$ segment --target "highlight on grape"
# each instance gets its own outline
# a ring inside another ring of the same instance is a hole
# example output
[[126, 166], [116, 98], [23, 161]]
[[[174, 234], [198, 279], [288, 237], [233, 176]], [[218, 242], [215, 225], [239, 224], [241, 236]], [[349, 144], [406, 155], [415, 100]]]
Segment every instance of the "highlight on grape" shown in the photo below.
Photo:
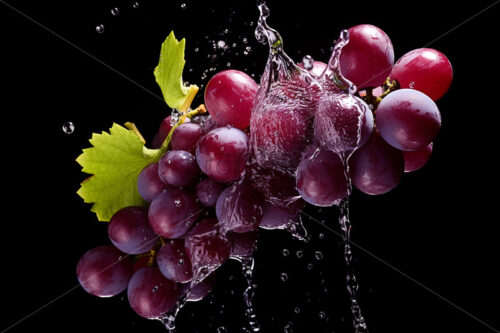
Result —
[[[204, 90], [204, 104], [195, 107], [190, 105], [199, 89], [196, 85], [185, 85], [182, 80], [185, 40], [178, 41], [172, 32], [162, 44], [159, 63], [154, 73], [166, 102], [173, 112], [160, 123], [152, 144], [147, 144], [134, 124], [113, 125], [109, 133], [93, 134], [91, 141], [92, 147], [85, 149], [77, 161], [91, 177], [83, 182], [78, 193], [92, 208], [100, 221], [109, 221], [108, 232], [110, 243], [90, 250], [82, 256], [77, 266], [77, 276], [83, 288], [90, 294], [101, 297], [115, 296], [126, 289], [130, 306], [141, 317], [160, 320], [170, 328], [178, 311], [189, 301], [199, 301], [209, 294], [215, 283], [215, 270], [232, 258], [248, 265], [256, 248], [260, 228], [288, 230], [298, 239], [303, 205], [326, 206], [338, 205], [341, 209], [340, 223], [345, 233], [346, 264], [350, 266], [348, 200], [353, 188], [370, 195], [381, 195], [396, 188], [405, 172], [413, 172], [423, 167], [431, 156], [433, 144], [441, 125], [441, 115], [436, 103], [450, 87], [453, 74], [450, 62], [441, 52], [427, 48], [416, 49], [402, 56], [395, 64], [393, 44], [387, 34], [379, 27], [363, 24], [341, 31], [330, 58], [326, 63], [307, 57], [298, 64], [283, 51], [283, 41], [279, 33], [267, 25], [269, 10], [263, 3], [259, 8], [261, 13], [255, 34], [258, 41], [269, 45], [268, 61], [258, 85], [248, 74], [236, 69], [223, 70], [213, 76]], [[368, 332], [356, 298], [357, 285], [350, 285], [354, 325], [358, 332]], [[354, 272], [348, 272], [352, 284]]]

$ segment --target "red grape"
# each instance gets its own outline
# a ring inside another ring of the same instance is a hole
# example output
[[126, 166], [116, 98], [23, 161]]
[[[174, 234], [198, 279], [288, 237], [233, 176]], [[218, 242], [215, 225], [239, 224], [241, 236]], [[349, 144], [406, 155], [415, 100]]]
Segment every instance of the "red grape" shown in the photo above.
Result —
[[180, 124], [175, 130], [172, 135], [171, 142], [171, 146], [173, 150], [180, 150], [187, 151], [194, 155], [196, 150], [196, 145], [198, 141], [204, 133], [202, 128], [200, 125], [193, 122]]
[[169, 241], [158, 250], [156, 257], [158, 268], [165, 277], [175, 282], [182, 283], [191, 281], [193, 274], [190, 260], [186, 253], [184, 240], [179, 239]]
[[205, 90], [205, 103], [208, 111], [219, 126], [230, 125], [243, 130], [249, 126], [252, 106], [254, 98], [258, 89], [257, 83], [248, 75], [238, 70], [226, 70], [218, 73], [210, 79]]
[[196, 194], [198, 199], [203, 205], [207, 207], [211, 207], [215, 206], [218, 198], [221, 193], [225, 188], [224, 184], [217, 182], [210, 178], [206, 178], [198, 183], [196, 187]]
[[433, 145], [432, 143], [419, 150], [415, 151], [403, 151], [405, 170], [405, 172], [412, 172], [418, 170], [426, 164], [430, 157], [432, 152]]
[[158, 163], [158, 170], [159, 178], [168, 185], [179, 187], [185, 186], [194, 185], [200, 176], [200, 171], [195, 158], [192, 154], [186, 151], [178, 150], [172, 150], [164, 154]]
[[139, 175], [137, 183], [139, 193], [145, 201], [150, 202], [162, 191], [168, 187], [160, 178], [158, 174], [158, 163], [152, 163], [143, 169]]

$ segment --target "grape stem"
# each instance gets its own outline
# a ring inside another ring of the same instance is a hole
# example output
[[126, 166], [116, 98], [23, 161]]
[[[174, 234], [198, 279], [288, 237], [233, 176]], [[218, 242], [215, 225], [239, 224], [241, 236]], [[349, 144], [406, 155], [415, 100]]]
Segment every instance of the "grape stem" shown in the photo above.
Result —
[[376, 97], [373, 94], [373, 88], [368, 88], [365, 90], [366, 94], [365, 96], [361, 97], [368, 105], [372, 105], [373, 106], [372, 110], [375, 114], [375, 112], [379, 104], [382, 100], [385, 97], [390, 93], [400, 88], [398, 81], [394, 80], [391, 81], [388, 77], [382, 86], [384, 89], [383, 93], [380, 96]]
[[140, 139], [145, 145], [146, 141], [140, 132], [135, 124], [135, 123], [130, 122], [126, 122], [124, 125], [126, 128], [134, 132]]

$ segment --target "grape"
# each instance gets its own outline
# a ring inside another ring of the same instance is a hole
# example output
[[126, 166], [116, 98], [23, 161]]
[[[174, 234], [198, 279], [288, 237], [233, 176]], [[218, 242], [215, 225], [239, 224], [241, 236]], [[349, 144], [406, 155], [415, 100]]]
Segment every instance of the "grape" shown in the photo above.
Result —
[[150, 203], [160, 192], [169, 187], [159, 178], [158, 171], [158, 163], [152, 163], [143, 169], [139, 175], [137, 183], [139, 193], [144, 200]]
[[142, 317], [150, 319], [157, 318], [172, 309], [179, 298], [180, 293], [177, 284], [166, 278], [162, 275], [158, 268], [152, 267], [144, 267], [134, 273], [128, 286], [128, 298], [131, 308]]
[[221, 183], [219, 183], [210, 178], [206, 178], [198, 183], [196, 187], [196, 193], [197, 197], [201, 204], [207, 207], [211, 207], [215, 206], [218, 198], [221, 193], [224, 189], [224, 185]]
[[195, 158], [193, 155], [186, 151], [178, 150], [172, 150], [164, 154], [160, 160], [158, 167], [158, 173], [161, 180], [169, 185], [179, 187], [192, 185], [196, 183], [200, 175], [200, 171]]
[[115, 213], [110, 220], [108, 227], [108, 236], [115, 247], [124, 252], [130, 254], [140, 254], [148, 251], [154, 246], [157, 236], [151, 228], [148, 219], [148, 208], [131, 206], [123, 208]]
[[338, 154], [325, 149], [310, 147], [305, 153], [297, 169], [296, 177], [297, 181], [297, 188], [303, 199], [309, 203], [318, 206], [326, 206], [337, 205], [348, 196], [348, 188], [344, 164]]
[[250, 116], [254, 98], [258, 89], [257, 83], [248, 75], [238, 70], [226, 70], [218, 73], [211, 78], [206, 87], [205, 92], [205, 102], [207, 110], [219, 126], [223, 126], [230, 125], [240, 129], [244, 129], [248, 127], [250, 122]]
[[172, 188], [161, 192], [152, 202], [149, 208], [148, 214], [149, 222], [153, 230], [160, 236], [166, 238], [177, 238], [183, 236], [193, 223], [198, 219], [201, 209], [197, 202], [195, 197], [191, 193], [184, 190]]
[[431, 155], [433, 147], [432, 143], [422, 149], [415, 151], [403, 151], [404, 163], [405, 167], [404, 172], [410, 172], [415, 171], [419, 169], [425, 165], [429, 159]]
[[442, 97], [446, 93], [450, 86], [453, 78], [453, 72], [451, 64], [446, 56], [442, 53], [436, 50], [428, 48], [420, 48], [407, 53], [397, 61], [392, 70], [390, 75], [391, 79], [396, 79], [399, 83], [401, 88], [412, 88], [424, 93], [435, 101]]
[[198, 223], [185, 237], [185, 248], [192, 265], [194, 276], [194, 283], [198, 283], [214, 271], [229, 258], [231, 249], [230, 242], [224, 235], [219, 232], [217, 219], [205, 219]]
[[435, 103], [428, 96], [421, 92], [411, 89], [401, 89], [388, 94], [380, 103], [377, 109], [376, 118], [376, 123], [381, 135], [389, 144], [398, 149], [408, 151], [412, 151], [422, 149], [434, 140], [441, 126], [441, 117], [438, 109]]
[[[167, 116], [160, 124], [159, 128], [157, 133], [153, 139], [151, 144], [152, 148], [160, 148], [162, 144], [168, 135], [173, 126], [171, 124], [171, 116]], [[184, 122], [184, 123], [189, 122], [190, 122], [190, 118], [186, 118]]]
[[191, 286], [185, 286], [185, 288], [191, 288], [191, 289], [186, 299], [186, 301], [196, 302], [201, 300], [205, 297], [211, 292], [215, 285], [216, 281], [215, 273], [213, 273], [208, 276], [202, 281], [198, 283]]
[[220, 195], [217, 204], [216, 212], [220, 222], [223, 232], [231, 231], [241, 233], [249, 232], [256, 229], [262, 218], [263, 214], [263, 208], [264, 204], [258, 192], [249, 186], [245, 184], [236, 183], [231, 186]]
[[257, 242], [259, 234], [256, 230], [252, 232], [242, 233], [229, 233], [228, 237], [231, 243], [231, 251], [230, 258], [242, 261], [252, 256], [257, 246]]
[[239, 180], [243, 176], [248, 153], [248, 137], [244, 132], [236, 128], [228, 127], [221, 127], [213, 130], [202, 137], [198, 143], [196, 152], [196, 156], [200, 169], [211, 178], [220, 182], [231, 182]]
[[180, 239], [170, 240], [158, 250], [156, 258], [158, 267], [163, 275], [174, 282], [183, 283], [191, 281], [193, 274], [190, 260], [186, 253], [184, 240]]
[[196, 145], [198, 141], [204, 133], [202, 127], [198, 124], [192, 122], [190, 123], [184, 123], [178, 126], [174, 131], [172, 135], [171, 142], [171, 146], [173, 150], [183, 150], [188, 152], [194, 155], [196, 150]]
[[378, 132], [374, 132], [368, 142], [362, 147], [354, 152], [349, 161], [349, 174], [355, 187], [366, 194], [377, 195], [385, 193], [389, 191], [397, 186], [403, 174], [404, 168], [404, 164], [402, 152], [387, 144], [382, 138]]
[[94, 248], [86, 252], [80, 259], [77, 266], [77, 276], [80, 284], [84, 290], [93, 295], [101, 297], [109, 297], [117, 295], [126, 288], [132, 275], [132, 261], [112, 245], [107, 245]]
[[340, 57], [340, 63], [341, 71], [344, 77], [355, 84], [359, 90], [368, 87], [376, 87], [382, 85], [389, 75], [394, 61], [394, 53], [393, 46], [388, 36], [379, 28], [375, 26], [367, 24], [362, 24], [348, 29], [349, 33], [349, 42], [344, 48]]
[[[363, 113], [361, 121], [361, 125], [359, 141], [357, 146], [358, 148], [363, 146], [369, 139], [370, 138], [373, 131], [374, 123], [373, 114], [370, 108], [368, 107], [363, 107], [364, 112]], [[356, 96], [355, 97], [358, 101], [362, 101], [361, 99]], [[364, 104], [366, 105], [363, 100], [363, 103], [360, 102], [360, 104]]]
[[288, 229], [292, 225], [298, 223], [300, 220], [300, 211], [304, 205], [304, 201], [300, 199], [288, 206], [279, 206], [270, 204], [266, 204], [264, 208], [264, 213], [261, 221], [259, 225], [260, 228], [269, 230], [280, 229]]

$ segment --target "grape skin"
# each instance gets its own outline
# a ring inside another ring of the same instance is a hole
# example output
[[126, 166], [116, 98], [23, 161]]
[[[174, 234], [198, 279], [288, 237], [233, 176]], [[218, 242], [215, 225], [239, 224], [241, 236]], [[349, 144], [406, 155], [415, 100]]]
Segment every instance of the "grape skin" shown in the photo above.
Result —
[[154, 267], [144, 267], [134, 273], [129, 283], [127, 293], [130, 306], [134, 311], [142, 317], [150, 319], [157, 318], [171, 309], [175, 304], [179, 297], [179, 289], [177, 284], [163, 276], [159, 269]]
[[411, 172], [418, 170], [424, 166], [427, 162], [432, 154], [433, 144], [431, 143], [422, 149], [415, 151], [403, 151], [405, 170], [406, 173]]
[[182, 237], [198, 218], [200, 215], [201, 209], [192, 193], [184, 190], [172, 188], [161, 192], [152, 202], [149, 208], [148, 217], [150, 225], [157, 234], [162, 237], [171, 239]]
[[368, 142], [362, 147], [354, 152], [349, 159], [349, 174], [353, 185], [362, 192], [372, 195], [379, 195], [388, 192], [397, 186], [403, 174], [404, 168], [404, 162], [402, 152], [392, 147], [384, 141], [378, 132], [374, 132]]
[[200, 169], [211, 178], [219, 182], [233, 182], [238, 180], [243, 176], [248, 155], [248, 137], [244, 132], [236, 128], [230, 127], [220, 127], [209, 132], [200, 139], [197, 146], [196, 157]]
[[441, 115], [435, 103], [428, 96], [421, 92], [411, 89], [399, 89], [387, 95], [380, 103], [377, 109], [376, 120], [377, 127], [385, 140], [394, 147], [400, 150], [411, 151], [422, 149], [434, 140], [441, 126]]
[[447, 57], [442, 53], [434, 49], [426, 48], [420, 48], [411, 51], [402, 56], [395, 64], [390, 74], [391, 80], [397, 80], [401, 88], [411, 88], [422, 92], [429, 96], [432, 100], [436, 101], [442, 97], [448, 90], [452, 82], [453, 76], [453, 72], [451, 64]]
[[205, 102], [207, 110], [219, 126], [223, 126], [230, 125], [240, 129], [244, 129], [248, 127], [250, 122], [251, 110], [253, 106], [253, 101], [258, 89], [257, 83], [249, 76], [245, 73], [240, 71], [230, 69], [218, 73], [210, 79], [205, 90]]
[[171, 146], [173, 150], [181, 150], [186, 151], [194, 155], [196, 150], [196, 145], [198, 141], [204, 133], [202, 128], [200, 125], [193, 122], [188, 122], [180, 125], [175, 129], [172, 135], [171, 142]]
[[108, 227], [108, 236], [115, 247], [124, 252], [130, 254], [140, 254], [148, 251], [154, 246], [157, 236], [151, 228], [148, 219], [148, 208], [131, 206], [132, 207], [126, 207], [116, 212], [110, 220]]
[[195, 157], [187, 151], [177, 150], [171, 150], [164, 154], [158, 163], [158, 170], [159, 178], [165, 183], [172, 186], [179, 187], [194, 185], [198, 179], [200, 174], [200, 170], [197, 164]]
[[158, 250], [156, 257], [158, 267], [165, 277], [175, 282], [182, 283], [191, 281], [193, 276], [191, 264], [190, 260], [186, 253], [184, 239], [177, 239], [175, 240], [170, 240]]
[[214, 207], [216, 204], [218, 198], [224, 189], [225, 188], [224, 184], [217, 182], [210, 178], [206, 178], [198, 183], [195, 190], [196, 191], [196, 195], [201, 204], [207, 207]]
[[386, 33], [379, 28], [375, 26], [367, 24], [362, 24], [348, 29], [349, 33], [349, 42], [343, 49], [340, 58], [340, 63], [341, 71], [344, 77], [355, 84], [359, 90], [368, 87], [376, 87], [382, 85], [389, 75], [391, 71], [394, 60], [394, 51], [392, 43]]
[[114, 296], [120, 293], [126, 288], [133, 273], [131, 260], [123, 253], [111, 245], [107, 245], [94, 248], [86, 252], [79, 260], [76, 271], [79, 282], [83, 289], [94, 296], [103, 297], [109, 297]]
[[137, 185], [139, 193], [143, 199], [147, 202], [151, 202], [159, 193], [168, 187], [160, 178], [158, 174], [158, 163], [152, 163], [146, 167], [142, 170], [138, 177]]

